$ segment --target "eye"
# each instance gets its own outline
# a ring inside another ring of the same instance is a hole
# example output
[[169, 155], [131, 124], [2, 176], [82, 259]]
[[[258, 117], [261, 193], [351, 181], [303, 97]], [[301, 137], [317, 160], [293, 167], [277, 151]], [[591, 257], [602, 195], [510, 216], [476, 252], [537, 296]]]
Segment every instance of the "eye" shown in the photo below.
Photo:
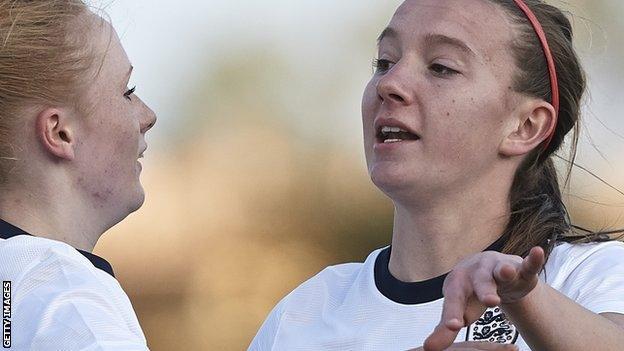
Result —
[[390, 61], [385, 59], [373, 59], [372, 65], [373, 67], [374, 73], [381, 73], [386, 72], [390, 70], [394, 64]]
[[435, 74], [439, 76], [450, 76], [458, 74], [460, 74], [460, 72], [450, 68], [441, 64], [433, 63], [435, 64], [430, 65], [429, 69]]
[[136, 90], [136, 86], [135, 86], [124, 93], [124, 97], [128, 99], [128, 100], [132, 100], [131, 99], [130, 95], [134, 94]]

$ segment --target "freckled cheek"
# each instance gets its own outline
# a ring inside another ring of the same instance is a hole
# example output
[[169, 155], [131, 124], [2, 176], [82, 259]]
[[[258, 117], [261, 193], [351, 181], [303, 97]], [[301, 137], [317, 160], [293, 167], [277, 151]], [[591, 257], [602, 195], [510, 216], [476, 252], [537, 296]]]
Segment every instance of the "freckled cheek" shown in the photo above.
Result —
[[437, 113], [435, 113], [438, 117], [425, 122], [426, 135], [431, 136], [426, 144], [428, 149], [434, 150], [439, 157], [444, 158], [457, 158], [473, 149], [479, 138], [474, 134], [482, 127], [478, 109], [470, 108], [470, 101], [459, 101], [456, 99], [451, 99], [449, 103], [436, 106]]
[[132, 132], [128, 132], [121, 135], [121, 139], [117, 146], [117, 153], [120, 157], [124, 157], [131, 161], [135, 161], [138, 156], [138, 149], [137, 134]]
[[428, 149], [434, 150], [440, 159], [444, 160], [450, 158], [457, 158], [466, 153], [472, 146], [472, 138], [468, 131], [456, 124], [457, 125], [449, 125], [444, 127], [437, 133], [435, 135], [432, 143], [428, 143]]
[[106, 168], [115, 172], [128, 173], [123, 169], [127, 169], [130, 163], [134, 164], [138, 156], [138, 142], [136, 133], [129, 130], [122, 125], [115, 125], [110, 128], [107, 136], [101, 140], [100, 147], [100, 154], [105, 158], [108, 165]]

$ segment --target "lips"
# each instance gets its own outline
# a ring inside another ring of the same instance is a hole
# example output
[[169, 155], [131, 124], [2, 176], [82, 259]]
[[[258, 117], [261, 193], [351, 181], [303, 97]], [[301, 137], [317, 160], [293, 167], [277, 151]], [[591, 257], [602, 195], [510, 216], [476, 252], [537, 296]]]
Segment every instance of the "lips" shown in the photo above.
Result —
[[420, 136], [411, 128], [402, 122], [392, 118], [379, 118], [375, 120], [374, 125], [376, 133], [376, 142], [385, 144], [392, 143], [396, 143], [406, 141], [415, 141], [420, 139]]
[[138, 158], [142, 158], [144, 157], [144, 153], [147, 149], [148, 147], [146, 146], [140, 153], [138, 157]]

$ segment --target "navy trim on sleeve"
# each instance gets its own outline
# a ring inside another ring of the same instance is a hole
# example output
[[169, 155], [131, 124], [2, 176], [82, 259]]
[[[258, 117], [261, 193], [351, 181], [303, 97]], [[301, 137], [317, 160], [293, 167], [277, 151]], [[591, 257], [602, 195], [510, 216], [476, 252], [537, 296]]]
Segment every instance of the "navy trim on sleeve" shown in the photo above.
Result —
[[[427, 280], [416, 282], [403, 282], [394, 277], [389, 270], [389, 263], [391, 251], [391, 246], [380, 252], [375, 261], [374, 270], [374, 276], [375, 284], [380, 293], [392, 301], [397, 303], [409, 305], [420, 304], [434, 301], [443, 298], [442, 288], [445, 279], [448, 273]], [[502, 236], [495, 242], [483, 251], [501, 251], [506, 241]]]
[[[115, 277], [113, 269], [109, 262], [103, 258], [89, 252], [78, 249], [75, 249], [85, 257], [97, 268], [109, 274], [114, 278]], [[0, 238], [5, 239], [21, 235], [25, 235], [34, 236], [20, 228], [0, 219]]]

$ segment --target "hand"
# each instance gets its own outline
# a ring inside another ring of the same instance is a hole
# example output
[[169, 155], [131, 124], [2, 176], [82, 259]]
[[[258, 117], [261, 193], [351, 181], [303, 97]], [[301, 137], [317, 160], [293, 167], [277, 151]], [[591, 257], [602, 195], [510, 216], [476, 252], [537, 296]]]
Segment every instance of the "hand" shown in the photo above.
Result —
[[525, 260], [518, 256], [489, 251], [483, 252], [470, 257], [460, 262], [447, 276], [443, 286], [444, 302], [441, 320], [432, 333], [426, 340], [422, 351], [443, 351], [452, 344], [460, 330], [477, 320], [485, 311], [489, 307], [515, 303], [529, 294], [539, 284], [538, 275], [545, 262], [545, 253], [541, 247], [533, 247]]
[[[515, 345], [484, 342], [462, 342], [460, 343], [456, 343], [445, 349], [445, 350], [460, 351], [518, 351], [518, 347]], [[425, 349], [421, 348], [410, 350], [411, 351], [422, 351]]]

